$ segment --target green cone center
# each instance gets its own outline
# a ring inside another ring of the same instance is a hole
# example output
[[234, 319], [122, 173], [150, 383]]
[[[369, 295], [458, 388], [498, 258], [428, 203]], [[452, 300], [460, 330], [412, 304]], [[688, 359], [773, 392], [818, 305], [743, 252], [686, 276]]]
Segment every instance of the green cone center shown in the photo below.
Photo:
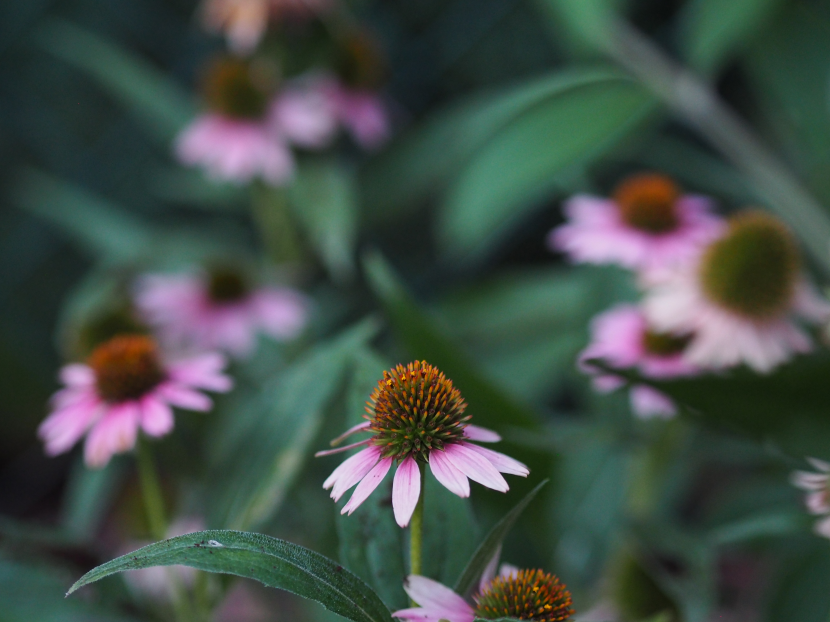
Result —
[[751, 212], [734, 218], [726, 235], [711, 245], [705, 253], [700, 266], [700, 279], [704, 294], [713, 302], [726, 309], [750, 319], [763, 320], [776, 317], [785, 312], [792, 303], [800, 264], [797, 246], [789, 231], [776, 219], [761, 212]]
[[508, 577], [497, 577], [479, 594], [474, 596], [476, 618], [490, 619], [509, 618], [550, 622], [559, 622], [567, 620], [574, 614], [571, 595], [565, 586], [555, 575], [538, 570], [520, 570], [516, 575]]

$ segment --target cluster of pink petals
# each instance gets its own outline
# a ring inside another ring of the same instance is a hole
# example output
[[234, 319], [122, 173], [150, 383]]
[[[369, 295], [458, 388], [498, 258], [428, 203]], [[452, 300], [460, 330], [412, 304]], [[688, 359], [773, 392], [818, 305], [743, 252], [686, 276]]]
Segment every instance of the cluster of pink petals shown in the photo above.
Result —
[[[701, 372], [700, 368], [687, 361], [682, 353], [660, 355], [648, 351], [645, 345], [645, 337], [649, 327], [641, 308], [623, 303], [595, 317], [591, 324], [591, 342], [579, 357], [579, 364], [582, 370], [595, 375], [594, 386], [598, 391], [607, 392], [615, 390], [624, 384], [624, 380], [618, 376], [602, 371], [589, 363], [594, 359], [601, 359], [611, 367], [622, 369], [634, 369], [644, 376], [656, 379], [693, 376]], [[643, 418], [671, 418], [678, 411], [671, 399], [660, 391], [645, 385], [636, 385], [631, 388], [630, 399], [633, 412]]]
[[[460, 596], [449, 588], [438, 582], [419, 575], [409, 575], [404, 585], [404, 589], [413, 602], [420, 606], [396, 611], [391, 616], [404, 620], [411, 620], [415, 622], [438, 622], [445, 620], [452, 622], [473, 622], [475, 615], [474, 608]], [[496, 555], [485, 570], [479, 584], [479, 593], [484, 591], [495, 576], [495, 567], [498, 561], [498, 555]], [[502, 564], [498, 575], [504, 578], [517, 575], [519, 569], [511, 565]]]
[[204, 0], [202, 8], [203, 21], [208, 30], [225, 33], [230, 48], [237, 54], [249, 54], [256, 48], [266, 31], [271, 18], [287, 17], [296, 18], [306, 18], [325, 11], [332, 5], [332, 0]]
[[69, 364], [60, 371], [60, 379], [66, 386], [54, 395], [51, 401], [52, 412], [38, 429], [38, 435], [44, 441], [47, 454], [54, 455], [66, 452], [83, 436], [87, 435], [84, 449], [85, 461], [91, 467], [103, 467], [114, 454], [128, 451], [134, 447], [139, 429], [149, 436], [160, 437], [170, 432], [174, 425], [172, 406], [197, 411], [209, 411], [213, 405], [211, 399], [198, 390], [224, 392], [232, 389], [232, 380], [221, 372], [226, 364], [224, 357], [216, 353], [208, 353], [190, 358], [164, 364], [164, 380], [139, 398], [113, 403], [107, 401], [98, 394], [94, 369], [84, 364]]
[[296, 337], [306, 325], [310, 305], [301, 293], [287, 288], [265, 287], [254, 290], [238, 301], [214, 302], [208, 294], [208, 279], [206, 275], [195, 274], [159, 275], [145, 275], [136, 285], [135, 302], [145, 321], [156, 329], [162, 341], [171, 347], [204, 350], [218, 349], [239, 357], [247, 356], [253, 351], [259, 330], [276, 339], [286, 340]]
[[708, 198], [696, 195], [685, 195], [679, 198], [675, 206], [679, 222], [676, 229], [663, 233], [650, 233], [633, 227], [623, 220], [619, 208], [613, 200], [589, 195], [577, 195], [568, 200], [563, 208], [569, 222], [552, 230], [547, 238], [550, 249], [566, 253], [571, 260], [577, 263], [614, 264], [649, 275], [686, 262], [696, 254], [701, 247], [719, 235], [724, 229], [724, 220], [712, 213], [713, 205]]
[[[500, 473], [512, 474], [526, 477], [529, 472], [525, 465], [505, 455], [479, 446], [471, 442], [463, 441], [445, 445], [443, 450], [433, 449], [429, 454], [429, 467], [436, 479], [451, 492], [463, 498], [470, 495], [469, 478], [491, 489], [505, 492], [510, 488]], [[371, 444], [371, 438], [345, 447], [319, 452], [317, 456], [327, 455], [363, 445], [370, 445], [349, 458], [336, 468], [323, 484], [324, 489], [332, 488], [331, 497], [337, 502], [351, 487], [358, 485], [340, 513], [352, 514], [381, 483], [393, 465], [394, 457], [381, 458], [382, 448]], [[419, 499], [422, 484], [418, 464], [412, 457], [407, 457], [398, 464], [393, 481], [392, 503], [396, 521], [401, 528], [407, 526]], [[467, 425], [464, 430], [469, 441], [496, 442], [501, 439], [495, 432], [473, 425]], [[367, 430], [370, 425], [368, 421], [351, 429], [343, 436]]]
[[815, 526], [816, 533], [830, 539], [830, 463], [814, 458], [806, 458], [818, 472], [795, 471], [792, 477], [792, 483], [797, 487], [808, 492], [806, 500], [806, 506], [811, 514], [824, 516]]
[[767, 373], [796, 354], [809, 352], [812, 348], [812, 340], [798, 324], [796, 318], [822, 324], [830, 318], [830, 305], [818, 295], [809, 283], [801, 281], [797, 286], [789, 307], [777, 316], [761, 320], [748, 318], [723, 307], [707, 298], [700, 282], [698, 262], [694, 261], [678, 270], [670, 277], [653, 286], [644, 300], [644, 310], [650, 324], [661, 332], [692, 333], [694, 337], [684, 353], [686, 360], [697, 366], [713, 369], [723, 369], [744, 363], [758, 372]]

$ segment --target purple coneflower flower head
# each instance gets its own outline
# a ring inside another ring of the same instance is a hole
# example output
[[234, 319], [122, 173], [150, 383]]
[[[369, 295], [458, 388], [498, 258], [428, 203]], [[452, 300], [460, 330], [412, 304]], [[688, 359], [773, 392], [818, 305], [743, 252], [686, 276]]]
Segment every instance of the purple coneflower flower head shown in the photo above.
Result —
[[496, 433], [469, 423], [471, 417], [465, 414], [467, 404], [449, 379], [435, 367], [423, 361], [416, 361], [406, 366], [400, 365], [385, 373], [367, 404], [367, 421], [352, 428], [332, 443], [336, 444], [351, 434], [366, 432], [373, 436], [343, 448], [318, 452], [317, 456], [328, 455], [359, 446], [367, 446], [343, 462], [324, 483], [324, 489], [332, 488], [331, 497], [337, 500], [354, 485], [358, 486], [340, 513], [351, 514], [379, 485], [395, 462], [399, 465], [394, 476], [392, 501], [396, 522], [402, 527], [407, 526], [418, 501], [422, 485], [419, 465], [428, 464], [433, 474], [442, 485], [460, 497], [468, 497], [470, 493], [469, 478], [491, 489], [506, 492], [509, 488], [501, 473], [526, 476], [529, 472], [525, 465], [505, 455], [479, 446], [470, 441], [495, 442], [501, 439]]
[[267, 286], [252, 288], [242, 274], [232, 269], [218, 268], [207, 274], [146, 275], [138, 281], [134, 301], [147, 323], [155, 328], [163, 341], [171, 346], [205, 350], [221, 350], [238, 357], [244, 357], [252, 353], [256, 342], [256, 335], [260, 331], [276, 339], [287, 340], [296, 337], [303, 329], [308, 319], [309, 303], [302, 294], [292, 289]]
[[99, 346], [93, 351], [86, 364], [71, 364], [62, 368], [60, 378], [66, 386], [52, 397], [52, 412], [39, 427], [38, 434], [45, 444], [47, 454], [54, 455], [66, 452], [86, 433], [85, 460], [89, 467], [103, 467], [114, 454], [128, 451], [134, 447], [139, 429], [149, 436], [162, 437], [174, 428], [172, 406], [197, 411], [210, 411], [213, 402], [199, 390], [225, 392], [232, 388], [232, 380], [221, 372], [226, 364], [224, 357], [214, 352], [176, 361], [167, 361], [162, 358], [154, 340], [144, 335], [119, 335]]
[[797, 317], [814, 323], [825, 322], [830, 316], [830, 305], [817, 294], [802, 274], [796, 241], [780, 221], [763, 212], [746, 212], [732, 218], [725, 233], [699, 252], [697, 258], [654, 286], [645, 298], [644, 309], [650, 324], [660, 331], [694, 335], [684, 353], [685, 360], [702, 367], [720, 369], [744, 363], [759, 372], [766, 373], [796, 354], [812, 350], [812, 339], [798, 326]]
[[712, 213], [712, 201], [706, 197], [695, 195], [685, 195], [671, 179], [658, 174], [647, 173], [633, 176], [623, 181], [609, 199], [586, 195], [576, 195], [563, 206], [569, 222], [551, 231], [548, 238], [549, 248], [566, 253], [575, 263], [614, 264], [645, 273], [658, 272], [686, 261], [703, 245], [715, 237], [723, 228], [722, 219]]
[[806, 458], [818, 472], [797, 471], [793, 473], [791, 481], [797, 487], [808, 492], [806, 499], [806, 507], [811, 514], [823, 516], [815, 525], [815, 533], [830, 539], [830, 463], [814, 458]]
[[469, 603], [449, 588], [426, 577], [411, 574], [403, 587], [412, 600], [420, 606], [394, 612], [392, 617], [419, 622], [438, 622], [445, 620], [452, 622], [472, 622], [476, 619], [493, 619], [508, 618], [546, 622], [562, 622], [570, 619], [574, 614], [571, 595], [564, 584], [554, 575], [540, 570], [520, 570], [514, 567], [503, 565], [499, 576], [487, 578], [483, 577], [479, 592], [473, 596], [473, 603]]
[[[590, 360], [600, 359], [612, 367], [622, 369], [634, 369], [647, 378], [655, 379], [694, 376], [702, 371], [682, 356], [692, 336], [657, 332], [650, 329], [642, 310], [637, 306], [625, 304], [615, 307], [595, 317], [591, 324], [591, 342], [579, 357], [579, 366], [583, 371], [594, 375], [594, 386], [598, 391], [605, 392], [615, 390], [624, 384], [623, 378], [591, 365]], [[671, 399], [660, 391], [646, 385], [636, 385], [631, 388], [630, 395], [632, 410], [642, 418], [669, 418], [675, 416], [677, 409]]]

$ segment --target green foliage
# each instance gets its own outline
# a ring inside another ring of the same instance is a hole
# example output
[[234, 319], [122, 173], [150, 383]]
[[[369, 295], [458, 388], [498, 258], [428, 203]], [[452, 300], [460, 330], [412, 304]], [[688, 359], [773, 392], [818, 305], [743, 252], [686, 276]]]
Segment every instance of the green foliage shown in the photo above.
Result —
[[256, 580], [267, 586], [282, 589], [315, 601], [332, 611], [354, 622], [388, 622], [389, 611], [377, 595], [355, 575], [332, 560], [306, 548], [266, 535], [226, 530], [211, 530], [184, 535], [147, 546], [97, 567], [80, 578], [69, 590], [70, 594], [82, 587], [118, 572], [156, 566], [185, 565], [209, 572], [230, 574]]

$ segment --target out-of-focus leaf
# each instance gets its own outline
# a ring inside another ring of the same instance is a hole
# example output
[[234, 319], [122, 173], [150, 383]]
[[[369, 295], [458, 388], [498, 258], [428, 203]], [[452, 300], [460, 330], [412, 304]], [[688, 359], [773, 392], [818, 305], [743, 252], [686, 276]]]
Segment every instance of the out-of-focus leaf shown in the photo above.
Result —
[[148, 192], [161, 200], [207, 211], [240, 211], [246, 207], [247, 194], [244, 187], [229, 182], [223, 183], [208, 177], [201, 169], [157, 166], [150, 169], [144, 174]]
[[81, 541], [87, 541], [97, 533], [103, 519], [108, 511], [120, 484], [126, 474], [126, 461], [117, 457], [101, 469], [88, 469], [81, 459], [77, 461], [70, 476], [63, 503], [62, 514], [62, 524], [67, 533]]
[[454, 258], [476, 257], [487, 251], [493, 240], [497, 239], [554, 189], [561, 175], [602, 155], [637, 126], [654, 106], [653, 98], [644, 88], [630, 78], [612, 73], [589, 72], [581, 74], [559, 74], [558, 88], [551, 88], [549, 96], [505, 125], [469, 161], [451, 187], [438, 219], [438, 237], [444, 253]]
[[149, 567], [181, 564], [210, 572], [224, 573], [258, 580], [267, 586], [282, 589], [319, 603], [328, 609], [354, 622], [389, 622], [390, 612], [372, 589], [351, 572], [335, 562], [309, 549], [267, 535], [225, 530], [211, 530], [180, 536], [147, 546], [97, 567], [78, 580], [69, 590], [68, 595], [86, 585], [118, 572]]
[[353, 351], [374, 336], [378, 329], [376, 322], [367, 319], [332, 340], [316, 346], [279, 376], [275, 382], [265, 387], [260, 395], [258, 409], [247, 434], [243, 435], [235, 447], [225, 451], [231, 464], [224, 462], [218, 466], [219, 495], [214, 504], [215, 523], [238, 527], [258, 526], [270, 519], [278, 509], [311, 451], [311, 443], [315, 439], [323, 421], [325, 410], [341, 386], [344, 375], [350, 364]]
[[166, 147], [178, 131], [195, 115], [196, 107], [185, 90], [143, 59], [121, 47], [117, 44], [68, 22], [57, 20], [51, 20], [42, 24], [36, 32], [36, 41], [45, 49], [93, 77], [106, 90], [142, 122]]
[[[408, 601], [403, 588], [403, 581], [406, 574], [404, 559], [405, 531], [400, 529], [395, 522], [392, 512], [388, 482], [361, 504], [352, 516], [341, 516], [336, 519], [339, 541], [339, 553], [342, 563], [371, 585], [389, 607], [394, 610], [406, 607]], [[363, 421], [365, 403], [384, 371], [392, 366], [377, 354], [362, 347], [353, 354], [352, 375], [347, 395], [347, 416], [345, 429]]]
[[47, 567], [36, 566], [0, 558], [0, 602], [2, 606], [0, 617], [5, 622], [138, 622], [137, 618], [117, 613], [78, 599], [67, 601], [64, 596], [68, 578], [64, 574]]
[[781, 511], [776, 513], [769, 513], [750, 516], [744, 519], [720, 526], [709, 533], [709, 538], [717, 545], [727, 545], [764, 538], [778, 537], [795, 533], [806, 531], [806, 517], [802, 511]]
[[456, 581], [454, 589], [456, 593], [464, 595], [471, 591], [481, 578], [483, 571], [499, 550], [505, 537], [521, 514], [541, 489], [549, 481], [545, 479], [531, 491], [493, 527], [467, 563], [462, 573]]
[[153, 244], [153, 231], [140, 219], [122, 209], [77, 187], [32, 169], [26, 169], [18, 174], [18, 179], [12, 191], [13, 201], [20, 207], [28, 210], [58, 226], [78, 242], [80, 246], [96, 255], [101, 255], [117, 261], [134, 260]]
[[769, 604], [766, 610], [764, 620], [768, 622], [825, 622], [830, 614], [830, 592], [827, 588], [827, 578], [830, 574], [830, 550], [824, 541], [819, 541], [814, 535], [810, 543], [800, 548], [800, 554], [787, 561], [771, 585]]
[[685, 5], [680, 20], [681, 38], [683, 42], [684, 55], [691, 66], [706, 74], [714, 73], [728, 59], [729, 55], [745, 45], [750, 38], [763, 32], [762, 27], [773, 15], [778, 7], [782, 4], [782, 0], [733, 0], [725, 3], [718, 0], [693, 0]]
[[366, 256], [364, 263], [367, 276], [371, 286], [383, 305], [398, 335], [411, 354], [417, 358], [424, 359], [438, 367], [450, 377], [465, 397], [470, 406], [469, 411], [482, 425], [499, 427], [505, 423], [516, 426], [533, 427], [537, 424], [537, 418], [532, 410], [514, 398], [496, 389], [491, 382], [482, 377], [471, 361], [439, 331], [433, 322], [418, 306], [401, 284], [392, 269], [380, 255], [371, 254]]
[[324, 162], [305, 162], [299, 167], [295, 179], [289, 189], [290, 204], [295, 217], [302, 226], [333, 278], [342, 282], [352, 277], [354, 272], [354, 249], [357, 233], [358, 209], [355, 184], [352, 175], [334, 161]]
[[581, 49], [588, 51], [605, 48], [611, 31], [616, 9], [621, 4], [620, 0], [582, 0], [575, 2], [568, 0], [537, 0], [540, 10], [549, 13], [554, 23], [577, 50]]

